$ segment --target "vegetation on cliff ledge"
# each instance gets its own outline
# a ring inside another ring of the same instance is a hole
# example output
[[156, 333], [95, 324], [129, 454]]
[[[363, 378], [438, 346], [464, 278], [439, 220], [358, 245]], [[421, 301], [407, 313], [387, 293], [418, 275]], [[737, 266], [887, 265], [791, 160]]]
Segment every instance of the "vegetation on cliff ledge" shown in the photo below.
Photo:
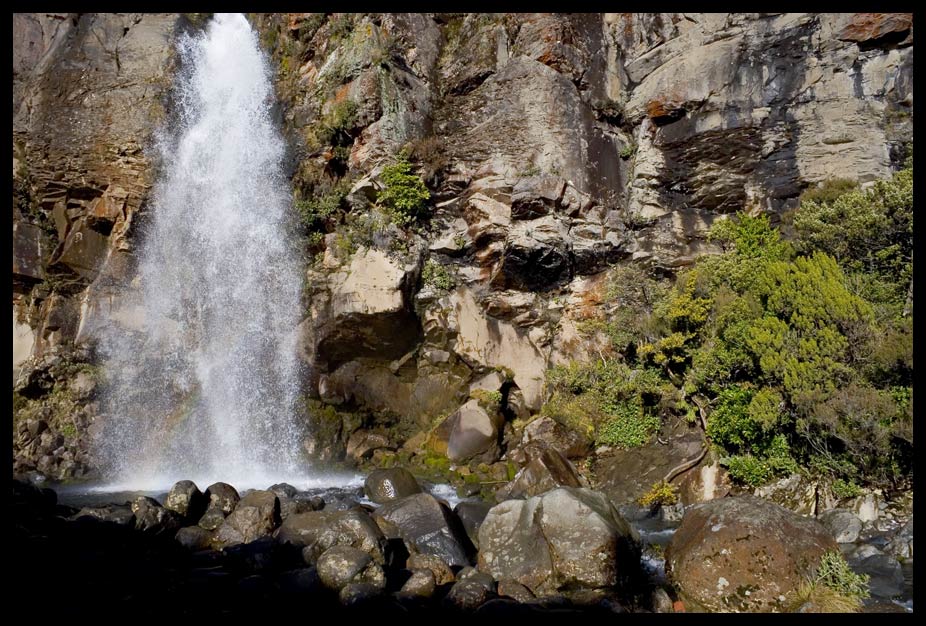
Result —
[[703, 257], [680, 275], [667, 293], [658, 280], [642, 275], [629, 283], [624, 276], [611, 296], [623, 300], [612, 318], [602, 323], [616, 358], [551, 370], [548, 376], [554, 395], [545, 411], [604, 442], [628, 446], [643, 444], [659, 428], [658, 418], [672, 413], [694, 415], [695, 397], [708, 412], [707, 433], [733, 478], [754, 486], [797, 470], [824, 476], [843, 485], [871, 484], [901, 488], [912, 479], [913, 436], [912, 417], [912, 230], [913, 210], [912, 157], [901, 172], [864, 190], [848, 185], [829, 185], [824, 193], [808, 193], [793, 216], [794, 240], [786, 240], [766, 217], [742, 213], [714, 225], [709, 235], [723, 250], [722, 254]]

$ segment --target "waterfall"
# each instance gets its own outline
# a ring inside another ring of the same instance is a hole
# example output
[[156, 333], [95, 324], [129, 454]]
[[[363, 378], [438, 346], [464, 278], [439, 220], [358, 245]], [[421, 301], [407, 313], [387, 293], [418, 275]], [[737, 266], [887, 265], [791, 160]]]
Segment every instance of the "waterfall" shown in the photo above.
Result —
[[102, 405], [106, 417], [97, 448], [109, 481], [139, 489], [164, 487], [179, 479], [193, 479], [203, 488], [217, 479], [241, 486], [265, 486], [281, 480], [299, 481], [301, 439], [296, 419], [299, 383], [295, 330], [300, 320], [302, 280], [298, 250], [287, 226], [291, 196], [282, 169], [285, 145], [271, 118], [272, 74], [255, 32], [242, 14], [217, 14], [202, 32], [179, 38], [180, 71], [177, 79], [174, 118], [158, 132], [156, 147], [161, 165], [148, 207], [137, 253], [137, 309], [144, 314], [138, 333], [114, 325], [102, 333], [100, 348], [106, 380]]

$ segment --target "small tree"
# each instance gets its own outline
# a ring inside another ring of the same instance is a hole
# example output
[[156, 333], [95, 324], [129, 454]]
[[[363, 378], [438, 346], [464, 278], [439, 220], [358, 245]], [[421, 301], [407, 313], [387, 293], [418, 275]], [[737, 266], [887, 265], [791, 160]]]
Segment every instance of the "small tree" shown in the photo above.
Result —
[[402, 152], [397, 155], [395, 163], [384, 168], [381, 177], [385, 187], [379, 194], [377, 202], [381, 207], [387, 210], [398, 225], [404, 226], [423, 216], [426, 208], [426, 203], [430, 198], [430, 194], [423, 180], [418, 175], [414, 174], [406, 154]]

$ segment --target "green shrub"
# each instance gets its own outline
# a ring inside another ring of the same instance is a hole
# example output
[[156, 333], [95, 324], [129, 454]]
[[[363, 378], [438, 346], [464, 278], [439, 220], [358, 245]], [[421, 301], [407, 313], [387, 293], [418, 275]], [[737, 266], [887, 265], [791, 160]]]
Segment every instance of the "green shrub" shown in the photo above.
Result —
[[446, 293], [453, 289], [456, 285], [455, 279], [452, 273], [444, 266], [430, 259], [425, 264], [422, 273], [422, 278], [423, 284], [431, 287], [439, 293]]
[[600, 426], [596, 435], [596, 443], [603, 445], [609, 445], [624, 448], [633, 448], [645, 444], [661, 425], [659, 418], [645, 413], [639, 398], [635, 397], [630, 399], [618, 402], [610, 407], [609, 418]]
[[817, 569], [815, 582], [826, 586], [844, 596], [861, 601], [869, 597], [869, 576], [853, 572], [840, 552], [831, 550], [824, 553]]
[[475, 389], [470, 392], [470, 397], [474, 399], [485, 409], [489, 412], [496, 412], [501, 409], [502, 395], [500, 391], [496, 390]]
[[830, 204], [842, 196], [858, 188], [858, 184], [855, 180], [840, 178], [826, 180], [815, 186], [807, 188], [800, 196], [800, 203], [803, 204], [809, 202]]
[[400, 153], [393, 164], [385, 167], [382, 172], [381, 177], [385, 187], [379, 194], [377, 198], [377, 203], [389, 212], [395, 222], [400, 226], [404, 226], [423, 216], [426, 208], [426, 203], [430, 198], [430, 194], [423, 180], [414, 173], [405, 153]]
[[849, 271], [860, 271], [877, 275], [894, 286], [894, 298], [903, 301], [912, 278], [913, 226], [913, 175], [912, 164], [887, 180], [877, 181], [870, 189], [850, 191], [832, 199], [803, 201], [794, 216], [794, 226], [799, 236], [798, 244], [801, 250], [825, 252], [833, 257]]
[[652, 486], [650, 490], [638, 499], [638, 503], [642, 506], [651, 506], [674, 505], [678, 500], [677, 488], [665, 481], [660, 481]]
[[768, 482], [772, 475], [772, 470], [768, 463], [750, 454], [745, 455], [738, 455], [722, 458], [720, 464], [726, 466], [729, 474], [736, 481], [755, 487], [761, 486]]
[[840, 479], [835, 479], [831, 485], [834, 495], [841, 499], [853, 498], [861, 495], [861, 490], [857, 484], [851, 480], [847, 481]]
[[295, 207], [299, 215], [301, 226], [307, 231], [320, 227], [340, 209], [346, 194], [343, 186], [339, 186], [319, 196], [314, 196], [296, 201]]

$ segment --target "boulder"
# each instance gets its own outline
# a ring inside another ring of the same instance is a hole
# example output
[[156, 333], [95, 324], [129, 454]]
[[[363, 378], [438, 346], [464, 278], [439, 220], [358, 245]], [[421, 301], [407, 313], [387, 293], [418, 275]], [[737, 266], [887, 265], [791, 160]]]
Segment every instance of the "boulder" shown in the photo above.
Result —
[[450, 566], [439, 557], [431, 554], [416, 553], [409, 556], [406, 562], [406, 568], [413, 571], [428, 571], [432, 573], [436, 585], [443, 585], [451, 583], [455, 580], [455, 576]]
[[582, 487], [581, 481], [575, 468], [561, 453], [545, 444], [538, 442], [533, 442], [519, 450], [520, 454], [515, 456], [525, 461], [525, 465], [510, 482], [500, 488], [496, 494], [497, 501], [535, 496], [559, 487]]
[[491, 463], [499, 459], [499, 431], [504, 419], [498, 414], [490, 415], [477, 399], [471, 399], [441, 423], [432, 433], [430, 446], [440, 452], [445, 452], [447, 457], [453, 462], [481, 461]]
[[673, 603], [669, 595], [665, 589], [661, 587], [657, 587], [651, 594], [650, 602], [653, 613], [674, 613], [674, 608]]
[[833, 509], [822, 514], [819, 519], [830, 532], [833, 536], [837, 543], [854, 543], [858, 538], [862, 528], [862, 521], [851, 511], [843, 509]]
[[250, 492], [242, 498], [234, 510], [224, 521], [217, 531], [213, 542], [220, 547], [235, 545], [241, 543], [248, 543], [269, 534], [280, 525], [280, 506], [278, 497], [270, 491], [255, 490]]
[[320, 556], [316, 566], [320, 580], [327, 588], [338, 591], [348, 584], [354, 582], [365, 582], [377, 585], [381, 590], [385, 585], [385, 578], [382, 568], [372, 560], [371, 556], [365, 551], [345, 545], [332, 546]]
[[294, 486], [286, 483], [279, 483], [269, 487], [268, 491], [272, 492], [281, 498], [293, 498], [297, 495], [298, 491]]
[[175, 536], [175, 540], [181, 545], [192, 552], [196, 552], [208, 549], [212, 546], [213, 533], [199, 526], [180, 527]]
[[163, 507], [154, 499], [144, 496], [140, 496], [131, 503], [131, 509], [135, 516], [135, 528], [140, 531], [152, 533], [169, 532], [175, 531], [182, 526], [182, 517], [177, 513]]
[[467, 535], [477, 550], [479, 546], [478, 539], [478, 530], [492, 506], [489, 502], [480, 501], [460, 501], [454, 508], [454, 512], [460, 520]]
[[385, 448], [391, 448], [389, 440], [385, 435], [364, 430], [356, 430], [349, 438], [346, 445], [346, 451], [347, 457], [357, 463], [366, 458], [370, 457], [375, 450]]
[[117, 525], [123, 527], [135, 527], [135, 515], [129, 505], [105, 505], [95, 507], [84, 507], [77, 513], [73, 515], [70, 519], [77, 520], [84, 518], [88, 518]]
[[205, 493], [205, 497], [208, 503], [208, 508], [216, 508], [226, 515], [230, 514], [235, 508], [240, 500], [240, 496], [235, 488], [227, 483], [218, 482], [209, 486]]
[[817, 515], [817, 485], [799, 474], [795, 473], [772, 483], [756, 488], [754, 495], [772, 502], [801, 515]]
[[489, 591], [494, 593], [496, 589], [496, 583], [492, 576], [481, 571], [474, 567], [468, 566], [463, 568], [458, 572], [456, 577], [457, 581], [472, 581], [482, 585]]
[[508, 579], [524, 585], [536, 595], [550, 595], [561, 589], [610, 587], [627, 584], [640, 573], [640, 549], [638, 536], [603, 494], [583, 488], [557, 488], [541, 496], [503, 502], [490, 510], [479, 531], [480, 550], [477, 567], [497, 580]]
[[469, 565], [472, 547], [460, 522], [448, 507], [426, 492], [388, 502], [374, 512], [374, 518], [387, 537], [402, 537], [410, 553], [418, 552], [438, 556], [451, 567]]
[[400, 598], [428, 598], [434, 595], [436, 587], [436, 582], [434, 574], [430, 569], [417, 569], [412, 571], [412, 574], [402, 587], [398, 594]]
[[887, 547], [888, 552], [898, 558], [906, 560], [913, 560], [913, 520], [912, 516], [907, 522], [892, 538]]
[[376, 563], [384, 563], [385, 537], [375, 522], [363, 510], [355, 509], [340, 511], [324, 509], [326, 510], [301, 513], [292, 515], [283, 522], [277, 536], [279, 542], [301, 548], [305, 561], [311, 564], [315, 562], [323, 552], [335, 546], [347, 546], [359, 549], [369, 554]]
[[812, 575], [825, 551], [837, 550], [837, 545], [824, 526], [814, 519], [799, 516], [776, 504], [753, 496], [741, 496], [720, 499], [690, 507], [666, 551], [666, 571], [668, 578], [678, 589], [682, 600], [689, 606], [713, 612], [777, 612], [785, 609], [790, 595]]
[[364, 606], [381, 596], [383, 592], [383, 586], [375, 583], [365, 582], [352, 582], [344, 586], [338, 594], [340, 603], [346, 608]]
[[472, 580], [462, 580], [455, 583], [444, 599], [444, 603], [456, 610], [466, 612], [472, 612], [476, 610], [495, 595], [480, 582]]
[[525, 445], [535, 441], [544, 443], [555, 450], [568, 459], [582, 458], [588, 455], [591, 450], [591, 442], [586, 436], [575, 430], [566, 427], [549, 417], [539, 417], [525, 426], [520, 444]]
[[198, 522], [198, 526], [205, 530], [210, 531], [217, 529], [223, 524], [227, 515], [220, 507], [209, 507]]
[[855, 513], [863, 523], [868, 523], [877, 521], [879, 516], [879, 511], [880, 499], [877, 493], [870, 492], [856, 498], [851, 505], [851, 511]]
[[536, 596], [525, 586], [515, 581], [506, 579], [498, 581], [497, 592], [499, 596], [511, 598], [520, 603], [530, 603], [536, 601]]
[[164, 507], [175, 512], [185, 519], [192, 521], [197, 521], [205, 511], [208, 504], [208, 501], [193, 482], [188, 480], [184, 480], [176, 483], [171, 489], [165, 501]]
[[875, 597], [889, 599], [902, 594], [904, 585], [904, 578], [901, 565], [893, 555], [885, 554], [875, 554], [863, 559], [853, 568], [856, 572], [870, 577], [869, 588], [871, 595]]
[[421, 488], [413, 475], [405, 468], [396, 467], [396, 468], [377, 469], [370, 473], [365, 480], [364, 489], [366, 496], [375, 503], [382, 504], [391, 500], [398, 499], [421, 492]]
[[679, 501], [685, 506], [724, 497], [729, 494], [733, 486], [732, 481], [727, 470], [715, 460], [708, 456], [706, 460], [691, 471], [683, 473], [681, 478], [677, 480]]

